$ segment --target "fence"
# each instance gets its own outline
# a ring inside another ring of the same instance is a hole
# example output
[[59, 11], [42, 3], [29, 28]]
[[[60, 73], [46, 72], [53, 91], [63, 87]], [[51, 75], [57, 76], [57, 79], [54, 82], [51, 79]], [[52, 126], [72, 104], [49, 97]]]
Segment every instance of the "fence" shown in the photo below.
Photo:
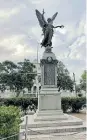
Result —
[[5, 138], [0, 138], [0, 140], [21, 140], [20, 137], [20, 132], [19, 134], [15, 134], [7, 137]]

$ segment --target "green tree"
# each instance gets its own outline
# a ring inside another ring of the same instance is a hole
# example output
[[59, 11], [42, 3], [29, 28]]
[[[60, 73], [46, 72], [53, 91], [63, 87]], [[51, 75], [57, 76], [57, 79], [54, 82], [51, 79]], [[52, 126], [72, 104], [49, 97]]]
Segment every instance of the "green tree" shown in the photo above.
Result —
[[60, 89], [67, 90], [73, 91], [73, 84], [74, 84], [69, 74], [69, 71], [66, 69], [64, 64], [60, 61], [58, 61], [57, 70], [57, 76], [58, 74], [57, 79], [57, 83], [58, 91], [62, 90]]
[[6, 89], [8, 85], [11, 91], [12, 89], [13, 91], [14, 85], [13, 84], [14, 74], [17, 69], [17, 65], [11, 61], [5, 60], [7, 61], [5, 61], [1, 63], [0, 64], [0, 89], [3, 93]]
[[35, 74], [33, 74], [33, 70], [35, 67], [29, 60], [25, 59], [24, 58], [24, 62], [19, 62], [16, 64], [10, 61], [5, 61], [1, 63], [0, 64], [1, 68], [0, 66], [0, 90], [3, 91], [8, 87], [10, 88], [10, 91], [16, 91], [17, 95], [18, 97], [20, 93], [25, 88], [29, 89], [28, 90], [28, 92], [31, 88], [33, 84], [33, 79], [35, 78]]
[[32, 63], [27, 59], [25, 59], [24, 62], [19, 62], [18, 65], [18, 69], [19, 69], [18, 73], [21, 75], [23, 83], [23, 89], [26, 88], [28, 89], [29, 92], [30, 90], [33, 85], [33, 79], [34, 79], [36, 75], [33, 71], [33, 70], [35, 67], [36, 66], [32, 64], [34, 63]]
[[80, 82], [80, 86], [81, 90], [87, 91], [86, 90], [86, 81], [87, 71], [85, 69], [83, 73], [81, 76]]

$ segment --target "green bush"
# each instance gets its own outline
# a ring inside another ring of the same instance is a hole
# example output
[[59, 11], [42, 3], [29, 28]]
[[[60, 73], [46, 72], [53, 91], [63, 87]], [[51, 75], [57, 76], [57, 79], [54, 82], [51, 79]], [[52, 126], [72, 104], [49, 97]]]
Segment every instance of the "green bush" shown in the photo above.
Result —
[[74, 98], [71, 98], [71, 102], [72, 112], [79, 112], [82, 108], [83, 105], [86, 104], [86, 98], [84, 97], [78, 97]]
[[[21, 108], [21, 111], [22, 109], [25, 113], [26, 115], [26, 111], [29, 106], [30, 111], [31, 110], [37, 108], [38, 103], [38, 99], [36, 98], [28, 98], [24, 97], [26, 98], [22, 97], [24, 98], [20, 97], [22, 98], [6, 98], [8, 99], [2, 98], [1, 97], [0, 102], [7, 106], [11, 105], [16, 106]], [[32, 105], [33, 105], [33, 106], [32, 107]], [[34, 107], [36, 108], [33, 108]]]
[[82, 97], [84, 95], [80, 93], [79, 92], [78, 97]]
[[70, 107], [71, 106], [71, 102], [70, 97], [62, 97], [61, 102], [62, 109], [64, 113], [67, 112], [67, 111]]
[[84, 104], [86, 104], [86, 98], [84, 97], [63, 97], [61, 101], [62, 105], [63, 112], [67, 112], [67, 110], [71, 108], [72, 110], [72, 112], [79, 112]]
[[[4, 99], [0, 99], [0, 103], [1, 102], [5, 105], [7, 106], [12, 105], [20, 107], [25, 113], [26, 115], [26, 111], [29, 106], [29, 109], [32, 110], [32, 109], [35, 110], [37, 109], [38, 101], [38, 99], [36, 98], [24, 98], [20, 97], [22, 98], [14, 98]], [[83, 104], [86, 104], [86, 98], [84, 97], [62, 97], [61, 100], [61, 104], [63, 112], [67, 112], [69, 110], [67, 109], [72, 109], [72, 112], [79, 112], [82, 107]]]
[[20, 125], [19, 125], [21, 122], [20, 114], [20, 110], [16, 107], [12, 106], [0, 106], [0, 138], [2, 138], [10, 136], [14, 134], [19, 133]]

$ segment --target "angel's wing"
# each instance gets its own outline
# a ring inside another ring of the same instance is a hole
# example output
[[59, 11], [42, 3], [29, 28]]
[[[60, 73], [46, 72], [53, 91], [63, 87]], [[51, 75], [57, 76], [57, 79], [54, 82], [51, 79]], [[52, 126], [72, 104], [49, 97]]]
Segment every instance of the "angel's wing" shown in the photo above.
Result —
[[44, 17], [43, 14], [41, 14], [37, 9], [36, 11], [36, 15], [38, 19], [40, 26], [43, 28], [46, 23], [47, 25], [47, 22], [46, 22]]
[[57, 11], [52, 17], [51, 20], [53, 21], [56, 17], [58, 13]]

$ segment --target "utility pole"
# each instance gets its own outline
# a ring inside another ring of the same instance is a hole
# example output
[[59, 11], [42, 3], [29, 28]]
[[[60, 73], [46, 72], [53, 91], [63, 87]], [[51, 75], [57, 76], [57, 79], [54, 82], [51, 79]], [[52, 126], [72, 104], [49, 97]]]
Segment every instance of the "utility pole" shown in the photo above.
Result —
[[[37, 74], [35, 78], [36, 82], [36, 98], [38, 96], [39, 92], [39, 88], [38, 75], [38, 63], [39, 65], [38, 60], [38, 47], [39, 43], [38, 40], [35, 39], [37, 43], [37, 52], [36, 56], [37, 54], [36, 59], [37, 59], [36, 66], [37, 73], [35, 74]], [[33, 37], [30, 37], [31, 40]], [[44, 10], [43, 11], [44, 13]], [[36, 37], [35, 36], [35, 38], [36, 38]]]
[[37, 46], [37, 65], [38, 63], [38, 44]]
[[[36, 83], [37, 87], [36, 85], [37, 89], [37, 96], [36, 94], [37, 98], [39, 93], [39, 88], [38, 75], [38, 45], [37, 46], [37, 65], [36, 66], [37, 70]], [[39, 44], [40, 43], [36, 43], [38, 44]]]
[[73, 73], [74, 83], [74, 91], [77, 97], [76, 88], [76, 82], [75, 77], [75, 73]]

